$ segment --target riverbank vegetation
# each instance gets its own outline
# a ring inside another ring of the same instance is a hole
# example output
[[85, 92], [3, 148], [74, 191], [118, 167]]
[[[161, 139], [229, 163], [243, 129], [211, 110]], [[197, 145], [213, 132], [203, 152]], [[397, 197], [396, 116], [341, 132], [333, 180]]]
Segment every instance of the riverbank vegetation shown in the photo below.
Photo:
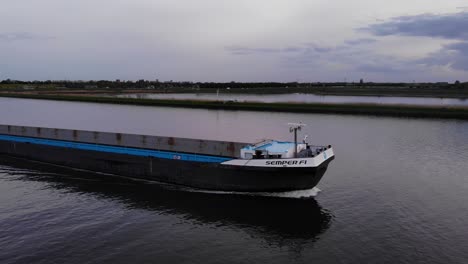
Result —
[[150, 106], [173, 107], [198, 108], [225, 110], [241, 110], [258, 111], [281, 112], [316, 113], [349, 114], [357, 115], [355, 114], [382, 116], [418, 117], [425, 118], [452, 118], [468, 120], [468, 108], [464, 107], [442, 107], [420, 106], [396, 105], [358, 104], [332, 104], [310, 103], [270, 103], [223, 101], [182, 100], [139, 99], [129, 98], [104, 97], [90, 96], [64, 95], [30, 94], [1, 93], [0, 97], [7, 97], [40, 99], [86, 102], [135, 105]]
[[401, 96], [424, 97], [468, 98], [468, 82], [438, 83], [379, 83], [359, 81], [360, 82], [331, 82], [327, 83], [315, 82], [311, 83], [289, 82], [282, 83], [276, 82], [257, 82], [253, 83], [235, 82], [218, 83], [214, 82], [178, 82], [153, 80], [123, 81], [119, 80], [111, 81], [105, 80], [93, 81], [21, 81], [7, 79], [0, 82], [0, 92], [30, 93], [39, 94], [108, 94], [131, 93], [210, 93], [263, 94], [308, 93], [323, 95], [349, 95], [372, 96]]

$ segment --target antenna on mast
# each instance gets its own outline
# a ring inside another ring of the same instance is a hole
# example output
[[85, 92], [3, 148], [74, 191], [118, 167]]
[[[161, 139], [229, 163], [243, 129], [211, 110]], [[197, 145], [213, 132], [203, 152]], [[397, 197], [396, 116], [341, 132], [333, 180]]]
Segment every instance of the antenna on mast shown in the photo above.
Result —
[[297, 123], [289, 123], [287, 124], [291, 127], [289, 129], [290, 133], [294, 133], [294, 147], [295, 145], [294, 154], [294, 158], [297, 158], [297, 131], [302, 129], [303, 126], [306, 126], [306, 124], [304, 124], [301, 122]]

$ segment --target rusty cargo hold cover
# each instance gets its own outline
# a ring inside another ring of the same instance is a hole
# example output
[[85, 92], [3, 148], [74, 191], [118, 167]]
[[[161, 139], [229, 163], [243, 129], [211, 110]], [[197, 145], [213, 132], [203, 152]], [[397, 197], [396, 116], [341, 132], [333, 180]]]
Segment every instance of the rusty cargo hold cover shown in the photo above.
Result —
[[209, 155], [240, 158], [240, 148], [253, 143], [232, 142], [182, 138], [168, 137], [145, 135], [105, 132], [51, 128], [5, 125], [0, 125], [0, 134], [59, 140], [98, 144], [148, 149], [169, 151]]

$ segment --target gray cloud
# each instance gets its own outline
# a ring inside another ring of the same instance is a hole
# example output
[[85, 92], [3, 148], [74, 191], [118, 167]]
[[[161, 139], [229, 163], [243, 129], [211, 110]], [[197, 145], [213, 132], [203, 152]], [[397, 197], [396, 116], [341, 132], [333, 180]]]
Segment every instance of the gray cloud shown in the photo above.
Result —
[[360, 28], [359, 30], [369, 32], [374, 35], [379, 36], [401, 35], [404, 36], [435, 37], [449, 39], [463, 39], [468, 40], [468, 12], [459, 12], [461, 13], [439, 15], [431, 14], [427, 14], [412, 16], [403, 16], [394, 18], [386, 22], [374, 24], [364, 28]]
[[[300, 45], [296, 45], [292, 48], [244, 47], [239, 46], [225, 48], [234, 55], [282, 54], [282, 65], [287, 68], [306, 69], [324, 69], [325, 65], [332, 67], [342, 67], [358, 74], [380, 76], [397, 76], [411, 78], [412, 74], [425, 74], [430, 67], [448, 67], [460, 71], [468, 71], [468, 12], [464, 11], [453, 14], [427, 14], [396, 17], [386, 21], [381, 21], [363, 28], [358, 29], [359, 32], [368, 32], [377, 38], [366, 38], [348, 39], [335, 46], [325, 46], [314, 43], [307, 43]], [[383, 56], [369, 51], [369, 45], [373, 45], [378, 42], [378, 38], [385, 36], [403, 36], [436, 38], [457, 41], [459, 42], [443, 46], [437, 51], [432, 53], [421, 59], [405, 59], [392, 56]]]
[[312, 49], [316, 52], [321, 53], [328, 53], [334, 50], [333, 48], [329, 47], [315, 47]]
[[277, 49], [279, 48], [258, 47], [254, 48], [243, 46], [228, 46], [224, 49], [234, 55], [243, 55], [258, 54], [279, 53], [289, 53], [300, 52], [304, 49], [303, 48], [297, 47], [289, 47], [283, 48]]
[[448, 66], [456, 70], [468, 71], [468, 42], [460, 42], [457, 43], [446, 45], [440, 50], [431, 54], [427, 57], [414, 62], [430, 66]]
[[408, 70], [406, 69], [402, 69], [400, 63], [392, 63], [386, 62], [388, 63], [377, 64], [373, 63], [371, 64], [367, 63], [357, 66], [357, 70], [361, 72], [372, 73], [388, 73], [399, 74], [403, 73]]
[[346, 39], [345, 44], [350, 45], [354, 45], [369, 44], [377, 42], [377, 40], [376, 39], [366, 38], [360, 38], [362, 39], [347, 40]]
[[451, 63], [452, 68], [465, 71], [468, 71], [468, 42], [461, 42], [463, 43], [458, 43], [449, 45], [448, 44], [447, 49], [455, 52], [451, 55], [453, 56], [452, 65]]
[[287, 47], [283, 49], [283, 52], [300, 52], [302, 49], [299, 47]]
[[53, 37], [42, 35], [35, 34], [27, 32], [3, 32], [5, 33], [0, 33], [0, 41], [12, 41], [31, 40], [52, 39]]
[[369, 45], [378, 41], [375, 39], [369, 38], [348, 39], [337, 45], [327, 46], [315, 43], [305, 43], [301, 45], [297, 45], [287, 48], [270, 48], [268, 47], [254, 48], [242, 46], [232, 46], [224, 48], [233, 55], [253, 56], [257, 55], [259, 56], [269, 54], [281, 55], [280, 60], [281, 65], [284, 70], [292, 69], [297, 70], [307, 70], [314, 69], [315, 72], [320, 69], [320, 71], [332, 71], [336, 70], [335, 66], [345, 69], [350, 72], [358, 72], [360, 76], [365, 72], [384, 75], [386, 73], [397, 75], [398, 74], [406, 74], [410, 69], [401, 67], [402, 62], [392, 57], [376, 55], [368, 51]]
[[[407, 62], [428, 66], [447, 66], [453, 69], [463, 71], [468, 71], [468, 12], [459, 12], [461, 13], [439, 15], [431, 14], [425, 14], [421, 15], [396, 17], [386, 22], [374, 24], [357, 30], [369, 32], [376, 36], [385, 36], [396, 35], [420, 37], [433, 37], [452, 40], [457, 40], [460, 42], [442, 46], [441, 49], [428, 55], [428, 56], [422, 59]], [[372, 67], [362, 66], [367, 70], [372, 70]], [[376, 71], [380, 69], [380, 66], [375, 66]]]
[[228, 46], [224, 49], [234, 55], [245, 55], [260, 54], [283, 53], [309, 54], [316, 53], [328, 53], [349, 48], [351, 46], [356, 46], [370, 44], [376, 42], [377, 40], [369, 38], [363, 38], [359, 39], [355, 39], [345, 40], [342, 45], [334, 46], [325, 46], [314, 43], [306, 43], [302, 45], [288, 46], [284, 48], [257, 47], [237, 46], [238, 45]]

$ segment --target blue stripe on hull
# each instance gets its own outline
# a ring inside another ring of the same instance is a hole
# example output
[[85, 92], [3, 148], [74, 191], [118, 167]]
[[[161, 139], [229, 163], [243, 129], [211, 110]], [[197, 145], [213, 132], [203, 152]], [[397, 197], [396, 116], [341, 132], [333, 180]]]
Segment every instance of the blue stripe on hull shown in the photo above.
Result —
[[148, 156], [165, 159], [175, 159], [187, 161], [219, 163], [231, 160], [230, 158], [212, 156], [204, 155], [190, 154], [174, 152], [153, 150], [125, 147], [112, 146], [96, 144], [72, 142], [68, 141], [45, 139], [26, 137], [4, 135], [0, 135], [0, 140], [10, 141], [24, 143], [38, 144], [58, 147], [71, 148], [83, 150], [98, 151], [103, 152], [123, 154], [138, 156]]

